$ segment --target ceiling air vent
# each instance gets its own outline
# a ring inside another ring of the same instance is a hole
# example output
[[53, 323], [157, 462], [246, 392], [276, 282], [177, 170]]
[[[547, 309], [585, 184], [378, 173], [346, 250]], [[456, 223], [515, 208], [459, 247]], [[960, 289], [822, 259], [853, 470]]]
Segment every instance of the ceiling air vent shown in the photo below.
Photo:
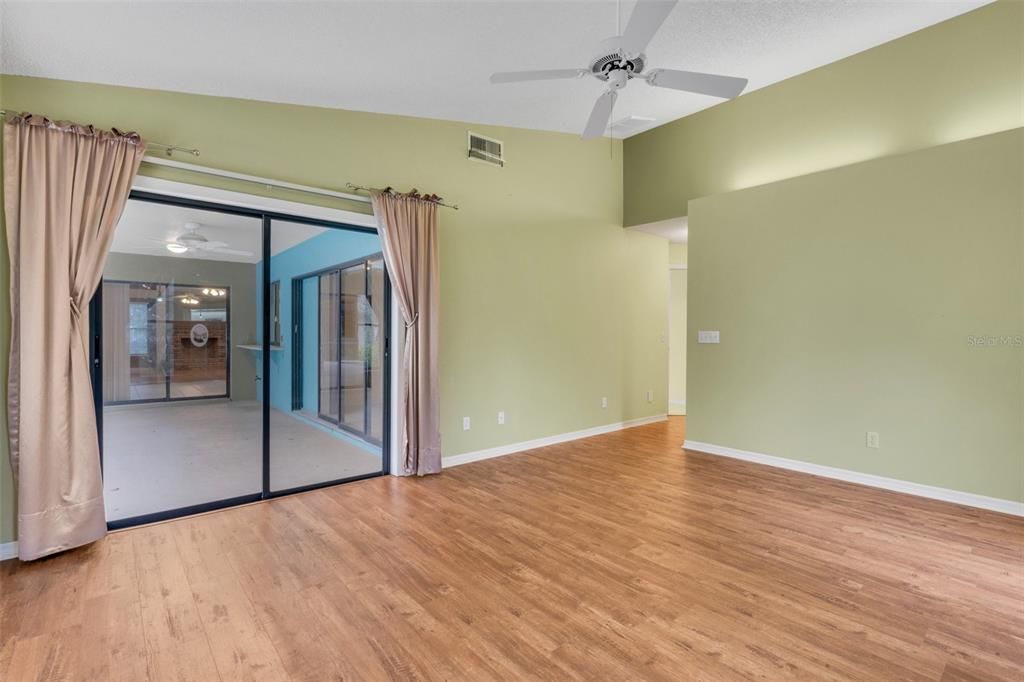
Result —
[[468, 158], [477, 160], [494, 165], [500, 166], [504, 166], [503, 146], [503, 142], [493, 139], [484, 137], [469, 131], [468, 136]]
[[611, 131], [613, 136], [621, 138], [627, 137], [650, 128], [655, 121], [654, 118], [639, 116], [629, 116], [616, 121], [611, 124]]

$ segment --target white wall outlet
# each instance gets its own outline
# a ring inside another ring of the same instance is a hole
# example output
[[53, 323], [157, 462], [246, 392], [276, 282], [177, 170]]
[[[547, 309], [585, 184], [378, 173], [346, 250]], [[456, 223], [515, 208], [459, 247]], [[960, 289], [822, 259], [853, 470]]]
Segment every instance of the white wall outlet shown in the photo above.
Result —
[[651, 389], [646, 392], [646, 396], [647, 402], [653, 402], [654, 397], [654, 393]]
[[497, 422], [500, 426], [505, 424], [505, 412], [500, 410], [497, 414]]
[[467, 417], [463, 417], [463, 431], [467, 431], [471, 429], [471, 421], [470, 417], [466, 416]]
[[607, 408], [608, 406], [608, 398], [606, 397], [602, 397], [601, 402], [601, 407], [603, 408]]
[[716, 344], [720, 343], [720, 332], [717, 330], [698, 330], [698, 343], [703, 344]]
[[872, 432], [868, 431], [870, 432], [866, 432], [866, 447], [874, 449], [880, 449], [880, 437], [878, 432]]

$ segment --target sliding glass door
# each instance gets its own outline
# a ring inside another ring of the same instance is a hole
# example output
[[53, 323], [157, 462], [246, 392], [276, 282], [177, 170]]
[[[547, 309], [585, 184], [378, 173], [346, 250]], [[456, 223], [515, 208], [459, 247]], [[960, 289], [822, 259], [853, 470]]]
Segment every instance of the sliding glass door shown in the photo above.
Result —
[[383, 424], [383, 373], [384, 331], [385, 277], [382, 256], [376, 254], [355, 262], [320, 273], [318, 277], [319, 351], [319, 367], [320, 385], [318, 411], [319, 417], [373, 443], [381, 443]]
[[387, 472], [388, 384], [387, 341], [390, 295], [376, 231], [193, 201], [134, 193], [116, 230], [103, 281], [91, 306], [94, 376], [108, 524], [118, 528], [381, 474]]
[[254, 289], [262, 235], [261, 221], [257, 218], [131, 199], [118, 223], [93, 310], [99, 377], [98, 386], [105, 501], [108, 523], [115, 527], [208, 508], [225, 502], [258, 499], [261, 493], [262, 427], [258, 397], [258, 356], [240, 344], [255, 342], [256, 300]]
[[386, 374], [385, 347], [387, 334], [389, 294], [387, 278], [383, 258], [377, 255], [367, 261], [367, 312], [363, 325], [364, 345], [366, 353], [366, 401], [367, 405], [366, 432], [368, 439], [377, 443], [382, 443], [384, 439], [385, 387]]
[[[171, 282], [122, 281], [106, 278], [102, 283], [104, 336], [108, 341], [104, 348], [104, 404], [109, 405], [229, 396], [230, 350], [230, 286], [188, 285]], [[120, 254], [114, 261], [124, 260]]]
[[[271, 226], [272, 257], [269, 278], [280, 283], [282, 299], [292, 302], [281, 314], [291, 332], [282, 342], [289, 349], [281, 357], [281, 371], [271, 370], [271, 403], [270, 484], [273, 491], [301, 488], [326, 482], [376, 474], [383, 471], [386, 385], [385, 360], [389, 294], [377, 234], [328, 230], [300, 242], [301, 225], [275, 219]], [[306, 441], [321, 455], [311, 458], [309, 449], [300, 448], [296, 429], [309, 432]], [[275, 420], [284, 417], [290, 420], [275, 428]]]
[[319, 314], [319, 396], [318, 413], [320, 418], [334, 424], [339, 424], [341, 392], [340, 388], [341, 332], [341, 313], [340, 274], [336, 269], [322, 274], [318, 276], [319, 296], [318, 300]]

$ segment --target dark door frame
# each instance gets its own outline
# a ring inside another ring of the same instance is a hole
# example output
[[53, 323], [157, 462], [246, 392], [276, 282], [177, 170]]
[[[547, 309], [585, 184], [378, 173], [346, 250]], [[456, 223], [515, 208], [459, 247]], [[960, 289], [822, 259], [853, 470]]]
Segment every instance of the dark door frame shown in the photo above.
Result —
[[[270, 307], [269, 303], [271, 243], [272, 224], [274, 220], [318, 227], [377, 234], [374, 228], [278, 212], [173, 196], [147, 191], [133, 190], [128, 199], [152, 203], [177, 206], [262, 219], [262, 271], [261, 284], [262, 308], [262, 461], [262, 491], [246, 495], [218, 500], [108, 522], [107, 527], [111, 530], [165, 520], [281, 496], [390, 474], [391, 369], [390, 344], [391, 322], [391, 283], [385, 264], [384, 347], [384, 408], [381, 450], [381, 471], [278, 490], [271, 489], [270, 472]], [[90, 319], [92, 380], [100, 454], [101, 470], [103, 465], [102, 287], [99, 287], [90, 304]]]

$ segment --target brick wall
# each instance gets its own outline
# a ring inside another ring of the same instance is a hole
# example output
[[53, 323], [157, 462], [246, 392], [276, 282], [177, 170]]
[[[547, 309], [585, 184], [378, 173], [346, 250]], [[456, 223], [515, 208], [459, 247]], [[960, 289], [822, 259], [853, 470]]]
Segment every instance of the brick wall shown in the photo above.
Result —
[[171, 354], [173, 359], [172, 376], [178, 380], [222, 379], [226, 377], [227, 367], [227, 355], [230, 351], [226, 325], [223, 321], [202, 321], [209, 331], [209, 339], [204, 347], [193, 346], [190, 335], [191, 329], [198, 322], [188, 321], [173, 321], [171, 339]]

